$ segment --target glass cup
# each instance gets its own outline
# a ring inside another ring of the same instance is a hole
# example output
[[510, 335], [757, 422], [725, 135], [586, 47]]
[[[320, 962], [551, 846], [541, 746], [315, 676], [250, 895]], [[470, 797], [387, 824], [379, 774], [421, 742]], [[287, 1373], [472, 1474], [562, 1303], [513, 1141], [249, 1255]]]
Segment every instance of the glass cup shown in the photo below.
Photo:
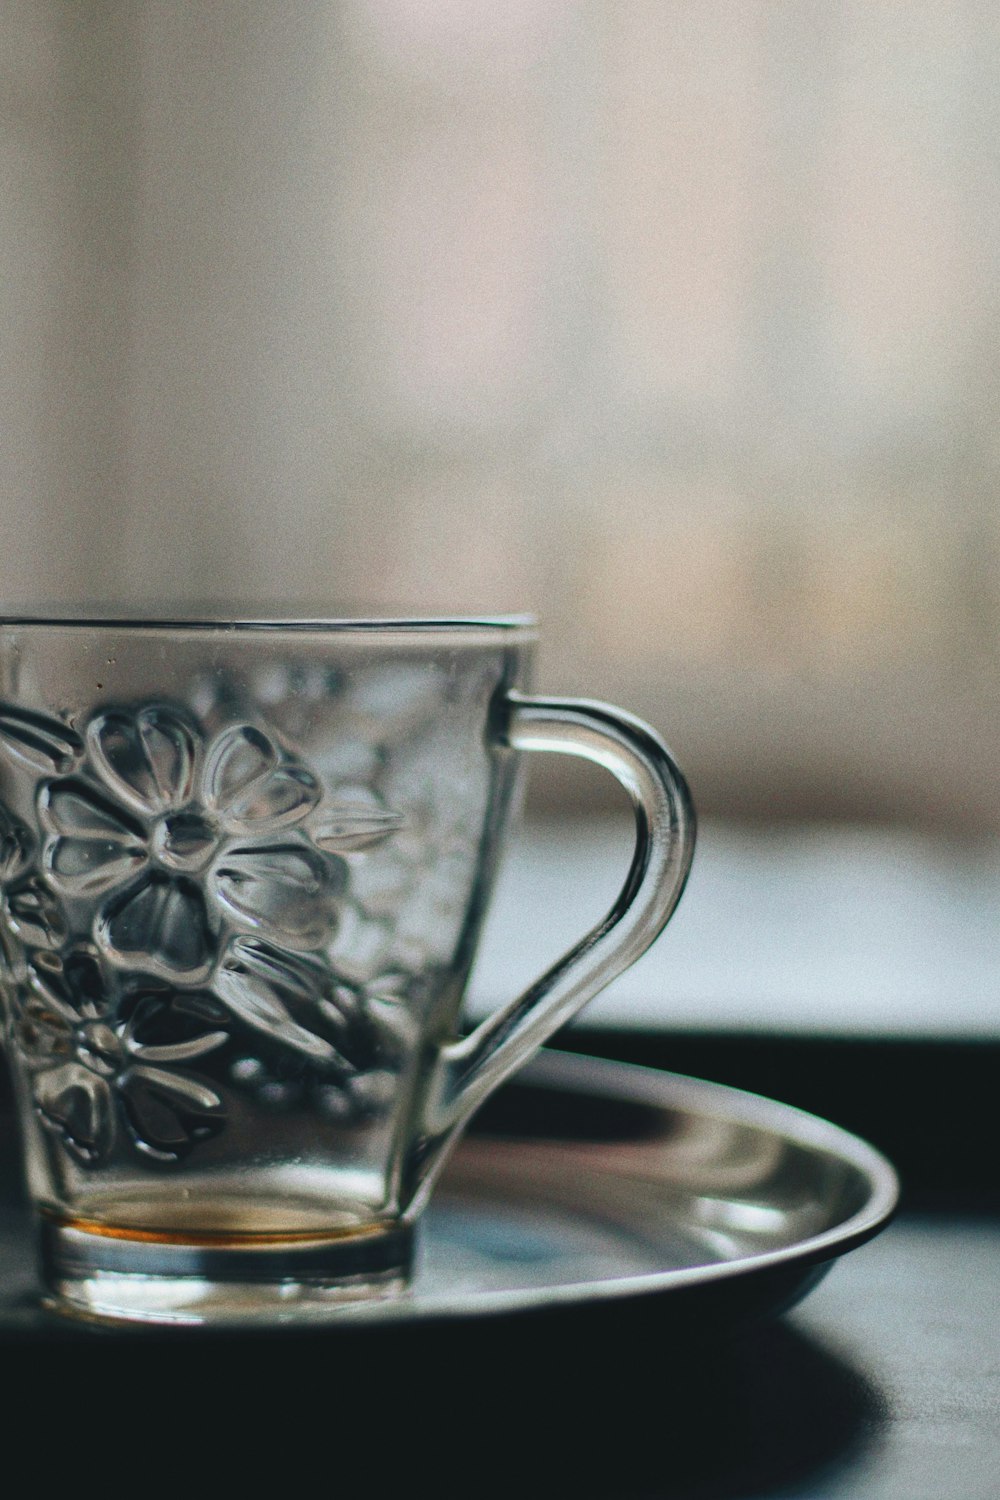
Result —
[[[0, 964], [5, 1043], [17, 1100], [28, 1186], [38, 1221], [42, 1284], [52, 1306], [96, 1318], [215, 1324], [262, 1318], [311, 1321], [348, 1300], [405, 1292], [416, 1222], [451, 1142], [486, 1095], [656, 938], [679, 898], [692, 858], [695, 820], [685, 782], [656, 733], [629, 715], [597, 703], [532, 697], [525, 691], [536, 630], [528, 619], [208, 621], [7, 619], [0, 622]], [[626, 787], [635, 809], [635, 853], [620, 896], [605, 920], [519, 998], [460, 1038], [458, 1014], [516, 793], [522, 751], [568, 753], [603, 765]]]

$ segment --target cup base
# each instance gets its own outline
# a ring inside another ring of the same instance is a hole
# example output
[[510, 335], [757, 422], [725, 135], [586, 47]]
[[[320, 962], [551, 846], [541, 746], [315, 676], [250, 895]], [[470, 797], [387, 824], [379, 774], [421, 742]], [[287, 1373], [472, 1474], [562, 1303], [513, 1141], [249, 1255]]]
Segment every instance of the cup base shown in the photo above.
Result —
[[40, 1263], [46, 1305], [64, 1314], [102, 1323], [226, 1326], [260, 1323], [303, 1324], [320, 1322], [352, 1302], [399, 1297], [408, 1289], [413, 1250], [413, 1227], [405, 1224], [372, 1225], [351, 1233], [276, 1235], [231, 1234], [173, 1235], [45, 1218], [40, 1223]]

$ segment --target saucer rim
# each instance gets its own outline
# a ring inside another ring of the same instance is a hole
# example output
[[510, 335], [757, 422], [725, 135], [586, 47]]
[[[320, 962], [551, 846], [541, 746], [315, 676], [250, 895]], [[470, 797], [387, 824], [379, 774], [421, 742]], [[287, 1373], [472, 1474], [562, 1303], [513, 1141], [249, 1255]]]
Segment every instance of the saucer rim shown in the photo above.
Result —
[[[639, 1065], [543, 1048], [511, 1081], [548, 1091], [650, 1106], [667, 1114], [757, 1129], [779, 1140], [852, 1169], [864, 1195], [859, 1207], [821, 1232], [790, 1240], [777, 1248], [672, 1269], [630, 1270], [621, 1275], [515, 1287], [461, 1286], [457, 1290], [421, 1288], [419, 1266], [411, 1288], [397, 1298], [332, 1305], [312, 1315], [285, 1318], [268, 1314], [202, 1327], [187, 1322], [91, 1320], [62, 1307], [40, 1309], [20, 1330], [19, 1337], [53, 1336], [57, 1331], [107, 1335], [181, 1337], [319, 1334], [343, 1330], [427, 1328], [434, 1324], [471, 1323], [520, 1315], [559, 1314], [607, 1304], [639, 1304], [648, 1297], [683, 1322], [694, 1308], [694, 1326], [739, 1325], [749, 1317], [774, 1316], [798, 1302], [840, 1257], [871, 1239], [889, 1223], [899, 1204], [900, 1184], [894, 1168], [881, 1152], [844, 1128], [795, 1107], [733, 1087]], [[473, 1202], [467, 1186], [450, 1186], [447, 1164], [429, 1210], [433, 1218], [435, 1201]], [[537, 1133], [516, 1137], [520, 1142], [554, 1145], [552, 1138]], [[481, 1143], [503, 1138], [502, 1132], [474, 1131], [470, 1138]], [[0, 1339], [15, 1332], [0, 1327]], [[457, 1158], [469, 1136], [458, 1142]]]
[[[342, 1307], [330, 1321], [347, 1325], [464, 1319], [668, 1294], [739, 1281], [759, 1281], [770, 1273], [799, 1273], [802, 1283], [797, 1295], [781, 1299], [784, 1307], [804, 1293], [835, 1260], [877, 1236], [889, 1223], [898, 1209], [901, 1189], [897, 1171], [883, 1154], [860, 1137], [826, 1119], [790, 1105], [733, 1087], [644, 1066], [544, 1048], [515, 1075], [514, 1081], [569, 1092], [586, 1092], [760, 1129], [811, 1152], [829, 1155], [858, 1170], [869, 1190], [863, 1204], [840, 1223], [776, 1249], [685, 1268], [631, 1273], [618, 1278], [572, 1281], [553, 1286], [466, 1291], [453, 1297], [421, 1294], [418, 1286], [401, 1300]], [[437, 1191], [448, 1196], [447, 1166]]]

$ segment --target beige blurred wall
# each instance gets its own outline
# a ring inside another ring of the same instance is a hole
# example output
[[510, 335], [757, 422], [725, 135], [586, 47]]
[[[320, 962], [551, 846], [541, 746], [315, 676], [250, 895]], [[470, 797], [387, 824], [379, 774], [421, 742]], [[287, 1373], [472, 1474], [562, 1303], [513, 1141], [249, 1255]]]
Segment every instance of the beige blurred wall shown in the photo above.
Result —
[[997, 408], [1000, 14], [984, 0], [629, 1], [315, 0], [12, 1], [0, 13], [0, 327], [0, 598], [11, 607], [35, 600], [237, 597], [332, 608], [536, 609], [545, 625], [544, 685], [622, 699], [660, 724], [685, 758], [702, 806], [746, 815], [892, 817], [959, 828], [1000, 825], [996, 780], [1000, 620]]
[[126, 494], [127, 373], [135, 123], [128, 62], [136, 50], [126, 7], [72, 6], [46, 0], [14, 0], [0, 11], [0, 445], [0, 593], [6, 603], [109, 588], [120, 557], [111, 515]]

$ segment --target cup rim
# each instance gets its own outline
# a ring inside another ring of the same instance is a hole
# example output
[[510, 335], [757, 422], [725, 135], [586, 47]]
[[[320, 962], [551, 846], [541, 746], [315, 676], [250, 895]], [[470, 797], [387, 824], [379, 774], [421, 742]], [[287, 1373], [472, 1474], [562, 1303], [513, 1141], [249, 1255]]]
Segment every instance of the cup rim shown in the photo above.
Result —
[[505, 635], [533, 636], [539, 628], [537, 618], [529, 613], [486, 615], [389, 614], [382, 616], [367, 613], [334, 615], [286, 613], [276, 607], [256, 614], [239, 609], [214, 608], [193, 610], [189, 615], [182, 607], [162, 609], [151, 606], [147, 613], [110, 608], [56, 607], [0, 612], [0, 628], [35, 628], [69, 630], [123, 629], [164, 632], [279, 632], [314, 633], [447, 631], [460, 633], [488, 631]]

